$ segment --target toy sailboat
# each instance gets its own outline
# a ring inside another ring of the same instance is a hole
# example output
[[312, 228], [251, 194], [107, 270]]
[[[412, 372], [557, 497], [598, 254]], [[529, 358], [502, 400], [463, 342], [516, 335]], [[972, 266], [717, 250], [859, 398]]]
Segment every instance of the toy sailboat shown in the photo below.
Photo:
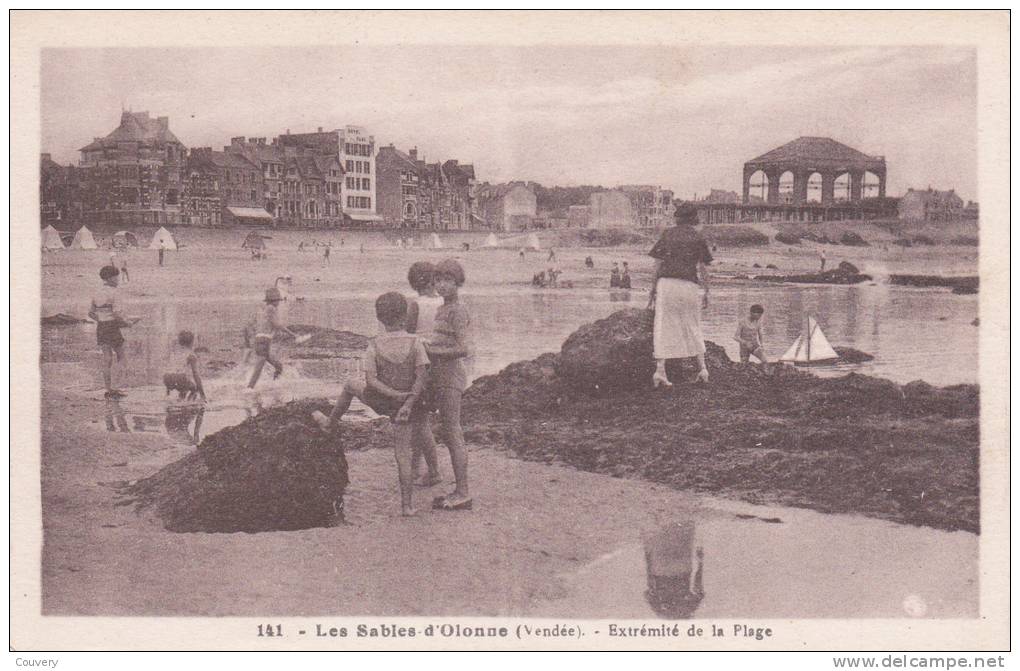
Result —
[[833, 363], [840, 358], [838, 353], [833, 349], [813, 316], [808, 316], [805, 320], [805, 325], [802, 333], [779, 359], [783, 362], [791, 362], [797, 365], [804, 365]]

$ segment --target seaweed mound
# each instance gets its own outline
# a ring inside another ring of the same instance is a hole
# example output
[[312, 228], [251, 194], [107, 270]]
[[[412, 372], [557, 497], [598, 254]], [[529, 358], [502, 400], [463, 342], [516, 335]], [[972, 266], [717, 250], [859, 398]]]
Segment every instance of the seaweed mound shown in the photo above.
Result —
[[334, 503], [342, 498], [348, 482], [348, 469], [342, 438], [322, 432], [310, 414], [315, 410], [327, 410], [328, 403], [303, 401], [267, 410], [255, 417], [206, 437], [195, 451], [146, 478], [126, 486], [121, 493], [127, 497], [123, 504], [135, 504], [138, 509], [153, 508], [167, 530], [178, 532], [255, 532], [304, 529], [329, 525], [334, 518]]
[[754, 276], [756, 280], [776, 282], [810, 283], [815, 284], [856, 284], [874, 279], [869, 275], [860, 273], [858, 268], [849, 262], [843, 261], [835, 268], [823, 272], [792, 275], [762, 275]]
[[[650, 313], [632, 308], [580, 328], [565, 341], [562, 352], [512, 364], [498, 374], [478, 379], [464, 394], [465, 433], [472, 442], [495, 445], [527, 460], [566, 464], [582, 470], [654, 481], [675, 487], [762, 503], [780, 503], [829, 512], [855, 512], [890, 520], [945, 529], [979, 531], [978, 465], [980, 396], [977, 385], [936, 388], [919, 381], [902, 386], [887, 380], [856, 374], [824, 379], [789, 365], [743, 365], [730, 360], [723, 349], [706, 341], [706, 358], [711, 378], [706, 385], [691, 384], [690, 377], [672, 375], [673, 389], [654, 391], [649, 383], [652, 371]], [[847, 359], [868, 355], [842, 350]], [[675, 363], [674, 373], [690, 363], [679, 361]], [[599, 393], [616, 384], [613, 394]]]
[[654, 316], [652, 311], [633, 308], [619, 311], [606, 318], [583, 326], [568, 337], [562, 346], [559, 358], [555, 366], [556, 373], [573, 387], [582, 392], [609, 392], [647, 387], [655, 368], [653, 356], [652, 327]]
[[[339, 331], [312, 325], [298, 324], [289, 326], [290, 330], [301, 336], [311, 334], [311, 339], [294, 346], [306, 348], [314, 348], [346, 351], [367, 349], [369, 337], [348, 331]], [[276, 337], [281, 342], [285, 344], [294, 344], [294, 339], [288, 334], [282, 333]]]

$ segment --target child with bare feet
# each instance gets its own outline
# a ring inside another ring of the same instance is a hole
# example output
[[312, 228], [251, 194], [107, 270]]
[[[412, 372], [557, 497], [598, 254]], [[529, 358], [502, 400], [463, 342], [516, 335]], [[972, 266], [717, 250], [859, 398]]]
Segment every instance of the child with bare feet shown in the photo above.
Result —
[[163, 378], [167, 395], [172, 391], [178, 391], [178, 400], [195, 400], [199, 397], [206, 402], [206, 396], [199, 371], [198, 358], [194, 350], [194, 335], [191, 331], [183, 330], [178, 335], [177, 343], [181, 351], [177, 353], [180, 358], [180, 366], [178, 370], [165, 373]]
[[[434, 265], [426, 261], [419, 261], [412, 264], [408, 272], [408, 282], [417, 295], [413, 298], [408, 299], [407, 331], [421, 336], [426, 340], [432, 335], [437, 311], [443, 303], [443, 298], [436, 294], [433, 280]], [[416, 485], [420, 487], [431, 487], [443, 482], [439, 471], [435, 442], [430, 422], [431, 413], [426, 413], [419, 435], [413, 436], [412, 471]], [[427, 474], [420, 474], [423, 457], [427, 467]]]
[[401, 497], [401, 512], [405, 517], [417, 514], [412, 504], [413, 483], [411, 465], [411, 446], [414, 435], [420, 434], [426, 414], [418, 401], [425, 387], [429, 360], [420, 337], [406, 332], [407, 301], [400, 293], [389, 292], [376, 299], [376, 315], [386, 331], [371, 340], [363, 360], [365, 376], [364, 381], [348, 381], [328, 419], [321, 420], [325, 428], [332, 428], [348, 409], [353, 398], [358, 398], [376, 412], [390, 417], [392, 421], [395, 453]]
[[269, 362], [274, 368], [274, 380], [282, 374], [283, 365], [271, 355], [271, 346], [273, 338], [277, 331], [283, 331], [298, 339], [296, 334], [281, 323], [278, 313], [280, 304], [283, 299], [281, 292], [275, 287], [266, 290], [265, 299], [265, 306], [258, 311], [254, 317], [251, 329], [254, 334], [254, 351], [256, 358], [254, 369], [248, 385], [249, 389], [254, 388], [258, 381], [265, 363]]
[[442, 510], [471, 510], [472, 502], [468, 487], [468, 454], [461, 425], [461, 399], [468, 382], [468, 363], [472, 354], [469, 310], [459, 299], [459, 289], [465, 282], [465, 273], [460, 264], [451, 258], [436, 264], [434, 275], [435, 290], [445, 301], [436, 314], [433, 334], [425, 345], [431, 364], [429, 383], [430, 396], [437, 405], [445, 443], [450, 452], [456, 483], [455, 490], [446, 496], [433, 500], [433, 507]]

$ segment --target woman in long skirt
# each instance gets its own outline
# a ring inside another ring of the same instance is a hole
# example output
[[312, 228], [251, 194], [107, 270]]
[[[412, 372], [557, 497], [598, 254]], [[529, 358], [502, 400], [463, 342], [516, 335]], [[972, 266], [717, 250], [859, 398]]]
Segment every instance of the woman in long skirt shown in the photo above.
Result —
[[708, 305], [708, 276], [707, 266], [713, 259], [704, 238], [692, 227], [697, 223], [697, 211], [691, 204], [678, 207], [675, 226], [664, 231], [660, 239], [649, 253], [655, 260], [655, 279], [650, 304], [655, 309], [653, 339], [654, 355], [657, 365], [653, 378], [653, 386], [670, 386], [665, 369], [665, 360], [676, 358], [696, 358], [699, 368], [697, 382], [708, 382], [709, 375], [705, 361], [705, 348], [700, 316], [701, 310]]

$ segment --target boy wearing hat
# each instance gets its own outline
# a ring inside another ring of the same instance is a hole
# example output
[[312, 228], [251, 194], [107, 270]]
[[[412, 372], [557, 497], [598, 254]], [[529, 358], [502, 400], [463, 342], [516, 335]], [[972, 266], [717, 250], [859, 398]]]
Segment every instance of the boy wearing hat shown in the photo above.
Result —
[[282, 331], [288, 333], [296, 338], [296, 334], [280, 323], [278, 311], [282, 296], [277, 288], [273, 287], [266, 290], [264, 307], [258, 310], [254, 318], [253, 330], [254, 334], [254, 351], [256, 358], [254, 369], [248, 387], [254, 388], [267, 361], [275, 368], [274, 379], [278, 378], [282, 373], [284, 365], [272, 357], [271, 350], [271, 343], [277, 331]]

